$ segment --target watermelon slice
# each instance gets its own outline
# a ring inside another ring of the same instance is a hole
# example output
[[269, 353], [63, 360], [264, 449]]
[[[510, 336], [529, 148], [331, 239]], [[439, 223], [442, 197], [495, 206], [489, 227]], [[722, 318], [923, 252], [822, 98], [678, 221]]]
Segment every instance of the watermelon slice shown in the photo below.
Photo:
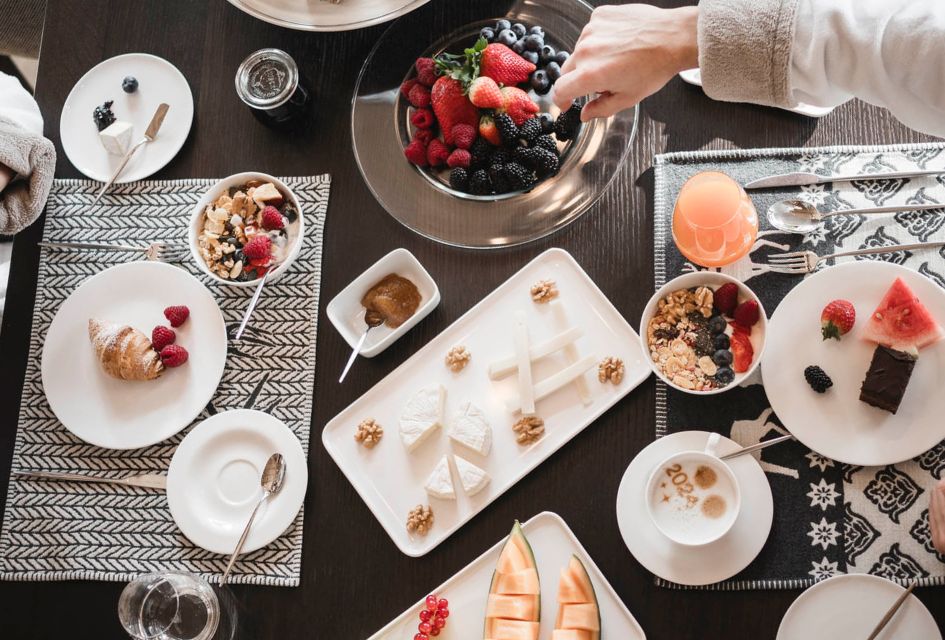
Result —
[[599, 605], [593, 585], [584, 565], [577, 556], [572, 556], [567, 567], [561, 570], [558, 593], [559, 608], [553, 633], [552, 640], [600, 640], [601, 624]]
[[913, 349], [920, 349], [941, 339], [945, 336], [941, 327], [915, 294], [901, 278], [896, 278], [860, 334], [863, 339], [897, 350], [903, 351]]
[[485, 617], [484, 640], [538, 640], [540, 625], [540, 588], [537, 566], [532, 550], [517, 520], [502, 550], [490, 585]]

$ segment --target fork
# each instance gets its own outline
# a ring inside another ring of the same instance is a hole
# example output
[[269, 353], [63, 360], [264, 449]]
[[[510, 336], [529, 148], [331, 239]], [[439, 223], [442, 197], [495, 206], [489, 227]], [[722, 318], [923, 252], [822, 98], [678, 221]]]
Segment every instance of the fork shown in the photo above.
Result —
[[186, 257], [188, 250], [185, 246], [161, 241], [153, 242], [145, 247], [119, 244], [44, 241], [37, 244], [42, 247], [56, 249], [70, 248], [75, 249], [98, 250], [122, 252], [134, 252], [143, 253], [146, 260], [162, 262], [180, 262]]
[[820, 256], [812, 251], [800, 251], [769, 255], [768, 270], [776, 273], [795, 274], [812, 273], [821, 262], [834, 258], [868, 255], [877, 255], [909, 250], [926, 249], [941, 247], [945, 246], [945, 241], [895, 245], [854, 250]]

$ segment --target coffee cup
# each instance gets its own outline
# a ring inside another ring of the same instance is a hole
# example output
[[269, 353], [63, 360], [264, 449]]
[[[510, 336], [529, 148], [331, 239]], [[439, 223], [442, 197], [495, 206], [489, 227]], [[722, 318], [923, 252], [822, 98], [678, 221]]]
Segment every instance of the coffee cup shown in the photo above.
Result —
[[719, 434], [711, 433], [704, 451], [693, 450], [676, 453], [663, 460], [652, 472], [646, 486], [646, 499], [647, 511], [656, 528], [669, 539], [681, 545], [692, 546], [706, 545], [719, 539], [729, 531], [737, 518], [741, 504], [740, 488], [736, 477], [727, 464], [718, 458], [716, 452], [720, 438]]

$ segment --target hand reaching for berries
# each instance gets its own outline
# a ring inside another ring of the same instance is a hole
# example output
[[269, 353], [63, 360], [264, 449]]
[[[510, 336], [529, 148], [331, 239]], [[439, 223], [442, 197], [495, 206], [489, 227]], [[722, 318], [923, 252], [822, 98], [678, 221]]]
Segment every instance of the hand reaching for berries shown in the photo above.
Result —
[[933, 545], [940, 554], [945, 554], [945, 479], [942, 479], [932, 488], [930, 501], [929, 514], [929, 521], [931, 532], [931, 537]]
[[676, 9], [662, 9], [648, 5], [636, 4], [619, 6], [603, 6], [594, 10], [590, 22], [585, 26], [572, 54], [562, 67], [562, 75], [554, 85], [554, 101], [563, 111], [576, 98], [595, 93], [600, 95], [583, 107], [582, 121], [600, 117], [608, 117], [622, 110], [630, 108], [657, 91], [680, 71], [698, 66], [697, 27], [698, 7], [684, 7]]

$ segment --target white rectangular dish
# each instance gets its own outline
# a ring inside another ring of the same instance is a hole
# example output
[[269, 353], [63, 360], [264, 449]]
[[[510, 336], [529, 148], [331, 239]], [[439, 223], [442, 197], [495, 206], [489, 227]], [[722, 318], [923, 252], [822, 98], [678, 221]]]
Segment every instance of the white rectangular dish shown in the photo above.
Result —
[[[541, 625], [540, 638], [551, 638], [557, 607], [556, 601], [560, 569], [566, 566], [572, 555], [576, 555], [588, 570], [597, 596], [600, 609], [602, 637], [624, 640], [645, 640], [645, 634], [563, 519], [555, 513], [543, 512], [535, 516], [522, 526], [537, 561], [542, 594], [541, 599]], [[430, 593], [449, 599], [450, 614], [443, 636], [456, 640], [479, 640], [482, 636], [485, 611], [490, 581], [502, 546], [506, 542], [505, 537], [487, 551]], [[417, 631], [420, 610], [425, 601], [421, 600], [375, 634], [369, 640], [401, 640], [412, 638]]]
[[[321, 436], [325, 447], [400, 550], [414, 558], [430, 551], [647, 378], [651, 374], [637, 334], [571, 256], [561, 249], [550, 249], [533, 260], [327, 424]], [[545, 422], [545, 436], [531, 445], [518, 445], [512, 426], [520, 415], [511, 413], [505, 404], [517, 399], [518, 381], [515, 375], [493, 382], [488, 375], [489, 365], [515, 354], [512, 336], [516, 312], [525, 312], [533, 345], [549, 340], [561, 331], [554, 305], [533, 303], [529, 293], [533, 283], [554, 279], [560, 294], [556, 302], [565, 308], [569, 324], [582, 330], [572, 349], [563, 349], [533, 364], [532, 369], [536, 382], [550, 378], [574, 360], [570, 356], [594, 357], [595, 365], [580, 378], [589, 393], [585, 404], [576, 384], [569, 384], [537, 402], [537, 413]], [[446, 423], [409, 454], [400, 439], [398, 424], [405, 403], [420, 389], [438, 384], [446, 388]], [[492, 477], [489, 485], [471, 497], [456, 486], [457, 500], [430, 499], [424, 489], [425, 480], [444, 454], [457, 454], [485, 470]], [[446, 435], [451, 417], [463, 403], [471, 401], [483, 411], [492, 427], [492, 448], [484, 457], [452, 442]], [[425, 537], [407, 532], [407, 513], [418, 504], [430, 504], [434, 513], [434, 525]], [[360, 422], [371, 417], [384, 428], [384, 438], [372, 450], [360, 445], [353, 437]], [[596, 363], [609, 355], [622, 359], [626, 368], [620, 384], [598, 382]], [[470, 364], [456, 374], [443, 362], [448, 350], [463, 344], [471, 354]]]

